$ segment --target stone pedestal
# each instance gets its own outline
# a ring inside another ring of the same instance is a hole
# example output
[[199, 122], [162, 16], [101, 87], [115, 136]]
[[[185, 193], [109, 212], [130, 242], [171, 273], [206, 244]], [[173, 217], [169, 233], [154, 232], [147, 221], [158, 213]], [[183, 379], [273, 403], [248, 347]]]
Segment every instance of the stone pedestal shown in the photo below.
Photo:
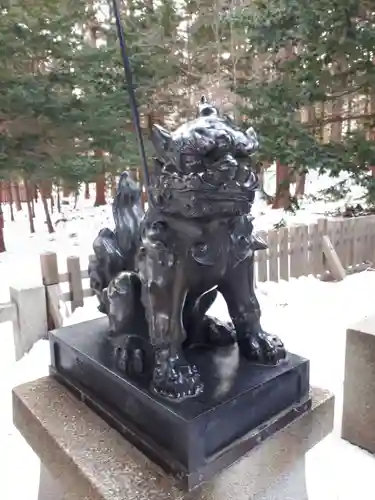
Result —
[[342, 430], [342, 438], [373, 453], [375, 452], [375, 314], [365, 318], [347, 331], [346, 340], [345, 373], [343, 403]]
[[298, 482], [304, 485], [304, 456], [307, 451], [332, 431], [333, 424], [334, 398], [329, 392], [315, 388], [311, 390], [312, 402], [311, 409], [255, 448], [235, 464], [219, 473], [215, 478], [189, 493], [180, 490], [175, 479], [167, 475], [106, 423], [83, 403], [77, 400], [70, 392], [50, 376], [19, 387], [13, 390], [14, 420], [16, 425], [52, 474], [65, 488], [67, 498], [85, 500], [250, 500], [274, 500], [278, 499], [303, 500], [300, 489], [293, 495], [289, 493]]
[[190, 491], [236, 461], [264, 440], [268, 438], [310, 409], [311, 401], [309, 394], [309, 361], [289, 352], [286, 359], [275, 367], [260, 366], [250, 362], [240, 355], [237, 344], [226, 346], [197, 346], [185, 350], [186, 358], [199, 370], [204, 386], [203, 393], [194, 398], [181, 401], [177, 403], [153, 394], [149, 389], [150, 377], [129, 377], [123, 369], [122, 357], [114, 352], [112, 344], [108, 340], [108, 318], [102, 318], [62, 328], [49, 333], [51, 352], [51, 373], [61, 382], [74, 392], [129, 441], [167, 472], [174, 474], [182, 488]]

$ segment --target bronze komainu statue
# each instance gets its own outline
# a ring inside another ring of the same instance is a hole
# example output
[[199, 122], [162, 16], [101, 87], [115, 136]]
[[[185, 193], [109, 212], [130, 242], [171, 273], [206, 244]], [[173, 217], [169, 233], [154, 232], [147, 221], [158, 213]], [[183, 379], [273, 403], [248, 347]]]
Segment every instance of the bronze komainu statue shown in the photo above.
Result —
[[[111, 340], [120, 366], [128, 376], [149, 377], [152, 390], [163, 396], [176, 400], [195, 396], [204, 389], [198, 368], [188, 363], [185, 353], [189, 345], [237, 342], [241, 354], [253, 362], [273, 365], [286, 357], [284, 346], [278, 338], [263, 331], [260, 324], [260, 309], [254, 290], [254, 251], [265, 249], [266, 245], [253, 232], [253, 218], [249, 215], [257, 186], [257, 177], [251, 167], [251, 157], [259, 144], [252, 128], [243, 133], [229, 118], [220, 116], [218, 110], [202, 99], [197, 118], [186, 123], [172, 133], [157, 125], [152, 127], [152, 140], [157, 154], [149, 188], [149, 207], [145, 214], [141, 207], [141, 194], [136, 183], [124, 173], [120, 179], [113, 207], [115, 230], [103, 229], [94, 241], [95, 258], [90, 262], [89, 273], [92, 287], [99, 299], [100, 310], [109, 315]], [[220, 291], [227, 304], [233, 325], [222, 323], [206, 314]]]

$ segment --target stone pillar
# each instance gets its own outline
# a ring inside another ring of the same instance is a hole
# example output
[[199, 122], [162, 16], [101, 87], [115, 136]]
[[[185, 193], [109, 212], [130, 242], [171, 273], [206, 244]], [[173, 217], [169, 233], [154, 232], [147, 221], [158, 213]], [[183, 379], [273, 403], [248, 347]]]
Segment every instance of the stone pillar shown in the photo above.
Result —
[[17, 320], [14, 324], [14, 339], [16, 359], [20, 359], [24, 354], [28, 352], [37, 341], [41, 339], [46, 338], [48, 333], [47, 324], [46, 301], [45, 290], [40, 280], [32, 280], [27, 283], [27, 277], [25, 282], [17, 283], [10, 286], [10, 291], [11, 301], [16, 305], [17, 311]]
[[346, 347], [345, 370], [342, 424], [342, 438], [373, 453], [375, 452], [375, 314], [365, 318], [346, 332]]

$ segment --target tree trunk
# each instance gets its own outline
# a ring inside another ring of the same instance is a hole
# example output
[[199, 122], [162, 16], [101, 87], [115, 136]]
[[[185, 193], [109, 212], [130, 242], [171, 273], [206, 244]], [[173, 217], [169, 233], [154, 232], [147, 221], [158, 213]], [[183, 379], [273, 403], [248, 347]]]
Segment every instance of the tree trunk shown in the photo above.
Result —
[[272, 208], [277, 209], [281, 208], [286, 209], [290, 206], [290, 171], [289, 167], [281, 165], [279, 159], [276, 162], [276, 192]]
[[[38, 202], [38, 186], [35, 184], [33, 184], [33, 196], [34, 194], [33, 198], [36, 203]], [[35, 218], [35, 215], [34, 216]]]
[[56, 186], [57, 194], [57, 207], [58, 213], [61, 213], [61, 201], [60, 190], [60, 186], [58, 185]]
[[70, 186], [68, 186], [66, 181], [63, 181], [63, 186], [62, 184], [63, 190], [63, 196], [64, 198], [68, 198], [70, 195], [71, 191]]
[[106, 204], [106, 198], [105, 194], [106, 184], [105, 174], [104, 172], [96, 176], [96, 197], [95, 201], [94, 206], [102, 206]]
[[12, 222], [15, 220], [14, 217], [13, 201], [13, 197], [11, 181], [8, 181], [6, 184], [7, 191], [8, 195], [8, 199], [10, 211], [11, 220]]
[[305, 195], [306, 175], [306, 174], [307, 173], [303, 172], [299, 174], [298, 173], [297, 178], [296, 184], [295, 195], [297, 197], [301, 197]]
[[88, 182], [85, 182], [85, 187], [84, 198], [86, 199], [90, 199], [90, 187]]
[[3, 184], [1, 180], [0, 183], [0, 253], [2, 253], [6, 251], [5, 243], [4, 238], [4, 219], [2, 207], [2, 194]]
[[[370, 95], [370, 102], [369, 104], [371, 113], [375, 113], [375, 93]], [[371, 127], [369, 131], [369, 138], [372, 142], [373, 141], [375, 140], [375, 131], [374, 127]], [[375, 166], [370, 166], [371, 174], [372, 172], [372, 177], [375, 177]]]
[[32, 213], [32, 217], [35, 218], [35, 210], [34, 197], [31, 195], [34, 193], [30, 192], [31, 190], [31, 189], [29, 186], [29, 197], [31, 201], [31, 207]]
[[116, 176], [113, 173], [111, 176], [111, 197], [114, 198], [116, 196], [117, 186]]
[[[330, 142], [340, 143], [342, 138], [342, 121], [336, 120], [331, 123], [330, 132]], [[343, 113], [343, 99], [338, 99], [332, 102], [332, 119], [340, 118]]]
[[79, 197], [79, 188], [77, 185], [77, 188], [74, 193], [74, 209], [78, 208], [77, 207], [77, 205]]
[[15, 203], [17, 211], [21, 211], [22, 209], [22, 207], [20, 197], [20, 192], [19, 183], [17, 182], [14, 183], [15, 202]]
[[129, 178], [137, 182], [139, 182], [139, 180], [138, 171], [136, 169], [132, 169], [128, 171], [127, 170]]
[[47, 197], [48, 190], [47, 186], [44, 185], [43, 181], [42, 181], [39, 188], [43, 206], [45, 214], [46, 222], [49, 234], [50, 234], [54, 233], [54, 229], [50, 215], [48, 206]]
[[28, 214], [30, 231], [32, 234], [35, 233], [35, 228], [33, 218], [32, 205], [29, 186], [28, 180], [24, 179], [24, 183], [26, 196], [26, 199]]
[[47, 180], [47, 179], [43, 181], [43, 188], [45, 196], [48, 202], [49, 199], [50, 201], [50, 210], [52, 214], [53, 212], [54, 207], [53, 188], [53, 184], [52, 180]]
[[2, 206], [0, 202], [0, 253], [2, 253], [6, 251], [5, 243], [4, 238], [4, 220]]

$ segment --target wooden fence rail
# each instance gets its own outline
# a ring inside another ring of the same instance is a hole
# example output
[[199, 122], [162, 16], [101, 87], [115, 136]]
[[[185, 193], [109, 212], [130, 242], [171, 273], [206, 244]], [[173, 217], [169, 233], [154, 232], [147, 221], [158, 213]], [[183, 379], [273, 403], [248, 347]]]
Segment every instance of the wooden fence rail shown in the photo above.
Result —
[[8, 302], [6, 303], [0, 303], [0, 324], [6, 322], [10, 321], [14, 322], [16, 320], [17, 316], [17, 310], [16, 305], [12, 302]]
[[[333, 272], [332, 263], [336, 259], [344, 271], [351, 272], [362, 268], [364, 264], [372, 265], [375, 261], [375, 216], [366, 216], [350, 219], [320, 219], [315, 223], [307, 225], [298, 225], [258, 232], [268, 244], [268, 250], [257, 252], [256, 259], [256, 282], [287, 280], [311, 275], [322, 278]], [[89, 286], [87, 266], [89, 258], [83, 264], [84, 268], [82, 271], [79, 257], [73, 256], [67, 258], [66, 272], [59, 272], [57, 255], [53, 253], [46, 253], [41, 256], [41, 265], [43, 280], [46, 290], [47, 303], [50, 319], [56, 327], [61, 325], [63, 316], [69, 313], [69, 302], [71, 312], [84, 304], [84, 298], [94, 295]], [[335, 255], [327, 257], [327, 245], [334, 249]], [[62, 305], [66, 311], [61, 311]]]

